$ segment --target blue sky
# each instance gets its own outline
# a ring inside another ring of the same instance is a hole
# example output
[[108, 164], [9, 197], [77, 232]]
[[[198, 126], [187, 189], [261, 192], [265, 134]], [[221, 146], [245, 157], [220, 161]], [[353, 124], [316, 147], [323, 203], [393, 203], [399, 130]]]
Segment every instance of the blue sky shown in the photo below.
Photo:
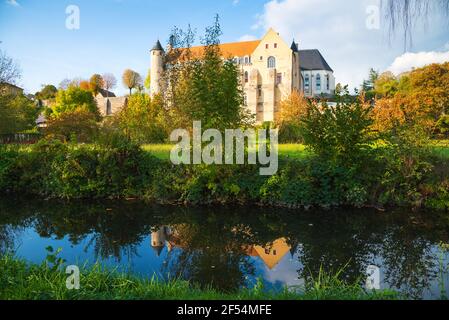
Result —
[[[201, 34], [206, 26], [211, 23], [216, 12], [220, 15], [223, 32], [222, 43], [262, 37], [269, 27], [274, 27], [289, 44], [294, 37], [299, 43], [301, 49], [318, 48], [334, 70], [337, 81], [357, 87], [371, 67], [381, 70], [390, 69], [397, 72], [434, 61], [449, 61], [449, 25], [435, 12], [426, 27], [417, 25], [413, 45], [406, 55], [400, 37], [389, 42], [385, 25], [381, 22], [379, 30], [366, 27], [369, 6], [378, 6], [378, 0], [166, 0], [162, 1], [140, 0], [0, 0], [0, 48], [16, 59], [21, 67], [23, 76], [20, 84], [29, 92], [36, 92], [41, 85], [49, 83], [57, 85], [65, 78], [88, 77], [94, 73], [112, 72], [119, 80], [124, 69], [131, 68], [145, 75], [149, 67], [149, 50], [159, 37], [164, 44], [173, 25], [184, 27], [189, 23]], [[74, 4], [80, 8], [80, 30], [70, 30], [66, 28], [66, 7]], [[126, 92], [120, 82], [115, 91], [121, 94]]]

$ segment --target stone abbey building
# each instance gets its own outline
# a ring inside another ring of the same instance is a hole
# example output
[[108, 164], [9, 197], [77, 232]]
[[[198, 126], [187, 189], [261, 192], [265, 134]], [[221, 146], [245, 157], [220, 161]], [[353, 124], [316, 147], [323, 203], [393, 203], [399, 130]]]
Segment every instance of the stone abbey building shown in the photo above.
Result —
[[[298, 44], [294, 42], [289, 46], [278, 33], [271, 28], [261, 40], [220, 44], [220, 50], [223, 58], [232, 59], [240, 67], [244, 92], [245, 105], [256, 117], [257, 122], [273, 121], [279, 111], [280, 102], [291, 94], [295, 90], [303, 93], [306, 97], [333, 96], [335, 89], [335, 79], [332, 70], [318, 50], [298, 50]], [[165, 52], [161, 45], [158, 41], [151, 51], [151, 95], [158, 94], [161, 90], [161, 78], [164, 68], [164, 58]], [[200, 55], [204, 48], [200, 46], [191, 48], [192, 55]]]

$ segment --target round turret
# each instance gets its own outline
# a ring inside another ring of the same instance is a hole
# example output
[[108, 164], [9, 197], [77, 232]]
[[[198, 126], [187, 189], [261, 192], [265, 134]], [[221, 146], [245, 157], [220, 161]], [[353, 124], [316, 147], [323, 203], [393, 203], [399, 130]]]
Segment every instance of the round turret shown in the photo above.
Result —
[[159, 40], [158, 40], [150, 52], [151, 54], [151, 65], [150, 80], [151, 78], [150, 90], [151, 96], [158, 95], [161, 91], [161, 79], [164, 67], [164, 55], [165, 53]]

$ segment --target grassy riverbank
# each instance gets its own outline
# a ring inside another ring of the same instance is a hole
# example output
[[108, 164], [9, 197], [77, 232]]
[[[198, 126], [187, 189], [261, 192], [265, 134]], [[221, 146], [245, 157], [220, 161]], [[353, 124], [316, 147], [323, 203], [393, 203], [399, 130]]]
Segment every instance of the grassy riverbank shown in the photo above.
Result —
[[49, 267], [48, 262], [41, 265], [30, 264], [22, 260], [4, 256], [0, 260], [0, 299], [20, 300], [24, 299], [41, 300], [88, 300], [93, 299], [124, 300], [154, 300], [158, 299], [163, 300], [265, 300], [269, 299], [286, 300], [375, 300], [398, 299], [399, 295], [390, 291], [368, 292], [357, 284], [347, 284], [339, 280], [337, 276], [322, 275], [306, 290], [285, 289], [280, 292], [266, 292], [260, 284], [251, 289], [243, 289], [238, 292], [230, 293], [223, 293], [210, 289], [201, 289], [191, 285], [185, 281], [177, 280], [166, 282], [160, 282], [155, 278], [148, 280], [142, 279], [134, 276], [106, 270], [97, 265], [81, 270], [79, 290], [67, 290], [66, 285], [67, 275], [59, 268]]
[[354, 162], [323, 159], [308, 152], [301, 145], [287, 145], [281, 146], [277, 173], [271, 176], [261, 176], [259, 165], [173, 165], [168, 159], [169, 145], [146, 147], [125, 143], [114, 145], [100, 145], [64, 144], [60, 142], [44, 140], [35, 145], [26, 147], [0, 146], [0, 193], [31, 194], [46, 198], [79, 199], [103, 199], [136, 198], [151, 202], [167, 204], [209, 205], [214, 204], [253, 204], [294, 208], [350, 206], [355, 207], [372, 206], [376, 207], [395, 206], [430, 208], [445, 210], [449, 208], [449, 163], [444, 146], [439, 146], [429, 151], [399, 147], [390, 148], [382, 147], [365, 150], [365, 154], [357, 154]]

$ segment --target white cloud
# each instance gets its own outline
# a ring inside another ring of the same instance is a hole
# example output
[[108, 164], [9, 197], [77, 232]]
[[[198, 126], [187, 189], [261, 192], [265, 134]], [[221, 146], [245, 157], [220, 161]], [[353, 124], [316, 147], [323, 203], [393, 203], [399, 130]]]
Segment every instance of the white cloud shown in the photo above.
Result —
[[17, 1], [18, 0], [7, 0], [6, 3], [8, 3], [10, 5], [17, 7], [21, 6], [20, 5]]
[[240, 0], [233, 0], [232, 4], [235, 6], [237, 6], [239, 4]]
[[396, 58], [392, 64], [388, 69], [390, 71], [397, 75], [404, 72], [412, 70], [414, 68], [418, 68], [434, 63], [441, 63], [449, 61], [449, 51], [445, 52], [438, 52], [432, 51], [430, 52], [406, 53]]
[[[318, 49], [329, 64], [334, 70], [337, 83], [348, 84], [350, 88], [358, 87], [367, 76], [370, 68], [385, 70], [397, 56], [403, 53], [403, 41], [394, 41], [390, 44], [388, 40], [388, 29], [381, 20], [380, 29], [374, 29], [366, 27], [370, 17], [367, 11], [368, 7], [379, 4], [379, 0], [346, 0], [342, 1], [328, 0], [271, 0], [264, 4], [264, 10], [258, 14], [252, 28], [260, 34], [272, 27], [280, 34], [287, 43], [291, 42], [293, 38], [299, 43], [299, 49]], [[422, 51], [437, 50], [434, 46], [428, 47], [430, 36], [441, 35], [440, 25], [435, 24], [425, 31], [414, 32], [414, 44]]]
[[256, 36], [248, 34], [242, 36], [237, 40], [240, 42], [247, 41], [251, 41], [259, 39]]

